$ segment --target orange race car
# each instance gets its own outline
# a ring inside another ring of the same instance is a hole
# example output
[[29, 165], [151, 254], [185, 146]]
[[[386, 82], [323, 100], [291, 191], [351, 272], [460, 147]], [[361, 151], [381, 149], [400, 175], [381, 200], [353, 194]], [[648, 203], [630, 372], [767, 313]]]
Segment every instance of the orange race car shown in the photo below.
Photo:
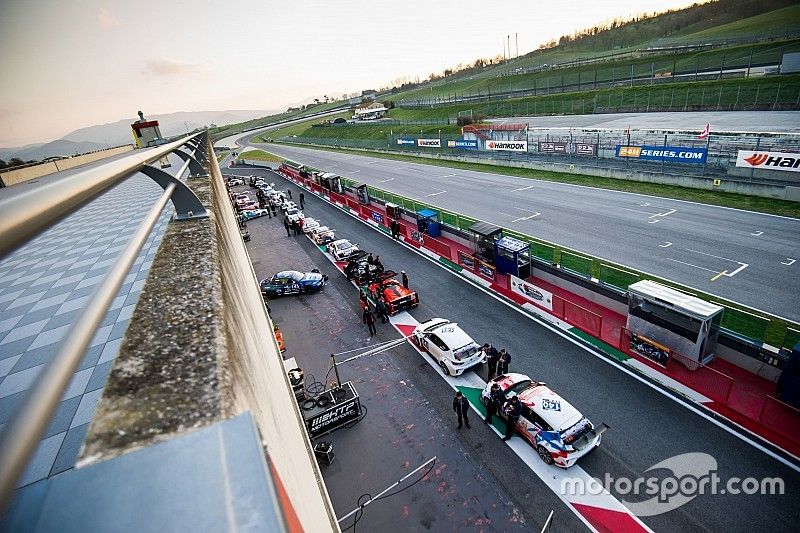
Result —
[[406, 288], [399, 282], [392, 278], [397, 274], [393, 271], [385, 271], [376, 278], [378, 279], [369, 285], [369, 289], [374, 297], [383, 296], [385, 302], [389, 313], [391, 315], [403, 310], [415, 307], [419, 304], [419, 299], [416, 292]]

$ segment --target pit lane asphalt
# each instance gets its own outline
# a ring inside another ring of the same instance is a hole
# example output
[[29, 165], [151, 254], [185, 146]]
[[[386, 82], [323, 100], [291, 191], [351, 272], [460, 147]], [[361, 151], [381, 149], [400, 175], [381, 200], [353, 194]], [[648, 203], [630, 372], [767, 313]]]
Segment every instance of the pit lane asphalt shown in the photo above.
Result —
[[[387, 268], [408, 273], [412, 287], [420, 293], [421, 305], [411, 313], [420, 321], [438, 316], [457, 321], [478, 343], [487, 341], [508, 349], [513, 356], [511, 370], [523, 372], [546, 382], [596, 423], [605, 422], [611, 426], [599, 448], [580, 460], [580, 464], [591, 476], [635, 479], [656, 463], [681, 453], [702, 452], [712, 455], [718, 463], [718, 475], [724, 480], [734, 477], [760, 479], [777, 476], [785, 480], [785, 495], [702, 495], [673, 511], [642, 520], [654, 530], [689, 531], [738, 531], [747, 529], [794, 530], [800, 503], [800, 477], [796, 472], [623, 372], [446, 272], [438, 266], [306, 192], [306, 214], [322, 220], [337, 231], [337, 238], [348, 238], [364, 249], [379, 254]], [[509, 450], [498, 450], [493, 434], [473, 430], [459, 436], [471, 452], [514, 495], [526, 516], [541, 510], [543, 493], [548, 491]], [[417, 379], [417, 387], [446, 421], [450, 416], [450, 391], [418, 357], [404, 352], [395, 356], [396, 363]], [[270, 179], [280, 186], [298, 191], [297, 187], [274, 175]], [[559, 503], [561, 515], [572, 514]], [[345, 292], [355, 306], [355, 294]], [[647, 499], [627, 496], [631, 502]], [[627, 497], [611, 490], [621, 501]]]
[[251, 144], [276, 154], [383, 189], [518, 231], [659, 276], [799, 322], [800, 310], [793, 296], [800, 293], [800, 220], [649, 196], [471, 171], [284, 145]]

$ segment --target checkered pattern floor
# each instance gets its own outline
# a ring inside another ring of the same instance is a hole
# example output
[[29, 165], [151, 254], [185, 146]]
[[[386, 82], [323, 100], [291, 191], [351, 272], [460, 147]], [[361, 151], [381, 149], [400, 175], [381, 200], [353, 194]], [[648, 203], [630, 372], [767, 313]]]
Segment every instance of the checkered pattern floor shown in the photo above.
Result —
[[[87, 305], [94, 291], [127, 243], [138, 225], [163, 190], [146, 176], [135, 175], [48, 230], [0, 262], [0, 429], [4, 426], [45, 363], [51, 360], [68, 329]], [[24, 486], [72, 468], [117, 352], [165, 229], [173, 210], [168, 205], [147, 241], [94, 338], [64, 395], [53, 419], [18, 486]]]

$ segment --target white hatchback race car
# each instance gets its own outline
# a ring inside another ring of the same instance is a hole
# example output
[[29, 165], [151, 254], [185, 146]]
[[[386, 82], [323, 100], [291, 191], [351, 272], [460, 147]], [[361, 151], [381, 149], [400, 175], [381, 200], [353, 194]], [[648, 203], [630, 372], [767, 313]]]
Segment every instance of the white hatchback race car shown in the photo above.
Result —
[[[481, 403], [487, 404], [492, 383], [497, 383], [507, 399], [516, 396], [520, 399], [522, 406], [521, 416], [516, 426], [516, 431], [535, 448], [539, 456], [546, 464], [566, 468], [573, 465], [580, 458], [599, 446], [601, 442], [601, 435], [609, 428], [604, 422], [598, 429], [572, 405], [543, 383], [534, 381], [527, 375], [515, 373], [499, 375], [489, 382], [481, 394]], [[507, 416], [501, 410], [497, 415], [505, 421]]]
[[308, 217], [310, 218], [305, 218], [302, 228], [303, 232], [309, 234], [316, 228], [321, 226], [315, 219]]
[[350, 242], [349, 240], [341, 239], [330, 243], [327, 247], [327, 251], [338, 261], [346, 261], [353, 252], [358, 251], [358, 247]]
[[322, 245], [335, 241], [335, 232], [326, 226], [320, 226], [311, 230], [311, 237], [317, 245]]
[[468, 369], [486, 362], [486, 355], [478, 344], [455, 323], [443, 318], [434, 318], [417, 326], [413, 333], [413, 339], [418, 346], [428, 352], [438, 363], [446, 375], [459, 376]]
[[304, 214], [295, 207], [290, 209], [286, 210], [285, 214], [287, 219], [291, 222], [296, 222], [300, 220], [305, 218]]

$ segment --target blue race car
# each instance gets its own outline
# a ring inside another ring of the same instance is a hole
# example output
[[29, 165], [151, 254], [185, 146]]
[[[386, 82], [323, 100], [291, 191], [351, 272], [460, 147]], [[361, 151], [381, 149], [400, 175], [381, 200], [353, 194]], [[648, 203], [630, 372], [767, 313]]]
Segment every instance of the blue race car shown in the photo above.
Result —
[[301, 294], [319, 292], [324, 286], [329, 276], [321, 274], [317, 271], [305, 273], [297, 271], [284, 271], [276, 274], [273, 277], [265, 279], [260, 282], [260, 289], [264, 297], [274, 297], [291, 294]]

